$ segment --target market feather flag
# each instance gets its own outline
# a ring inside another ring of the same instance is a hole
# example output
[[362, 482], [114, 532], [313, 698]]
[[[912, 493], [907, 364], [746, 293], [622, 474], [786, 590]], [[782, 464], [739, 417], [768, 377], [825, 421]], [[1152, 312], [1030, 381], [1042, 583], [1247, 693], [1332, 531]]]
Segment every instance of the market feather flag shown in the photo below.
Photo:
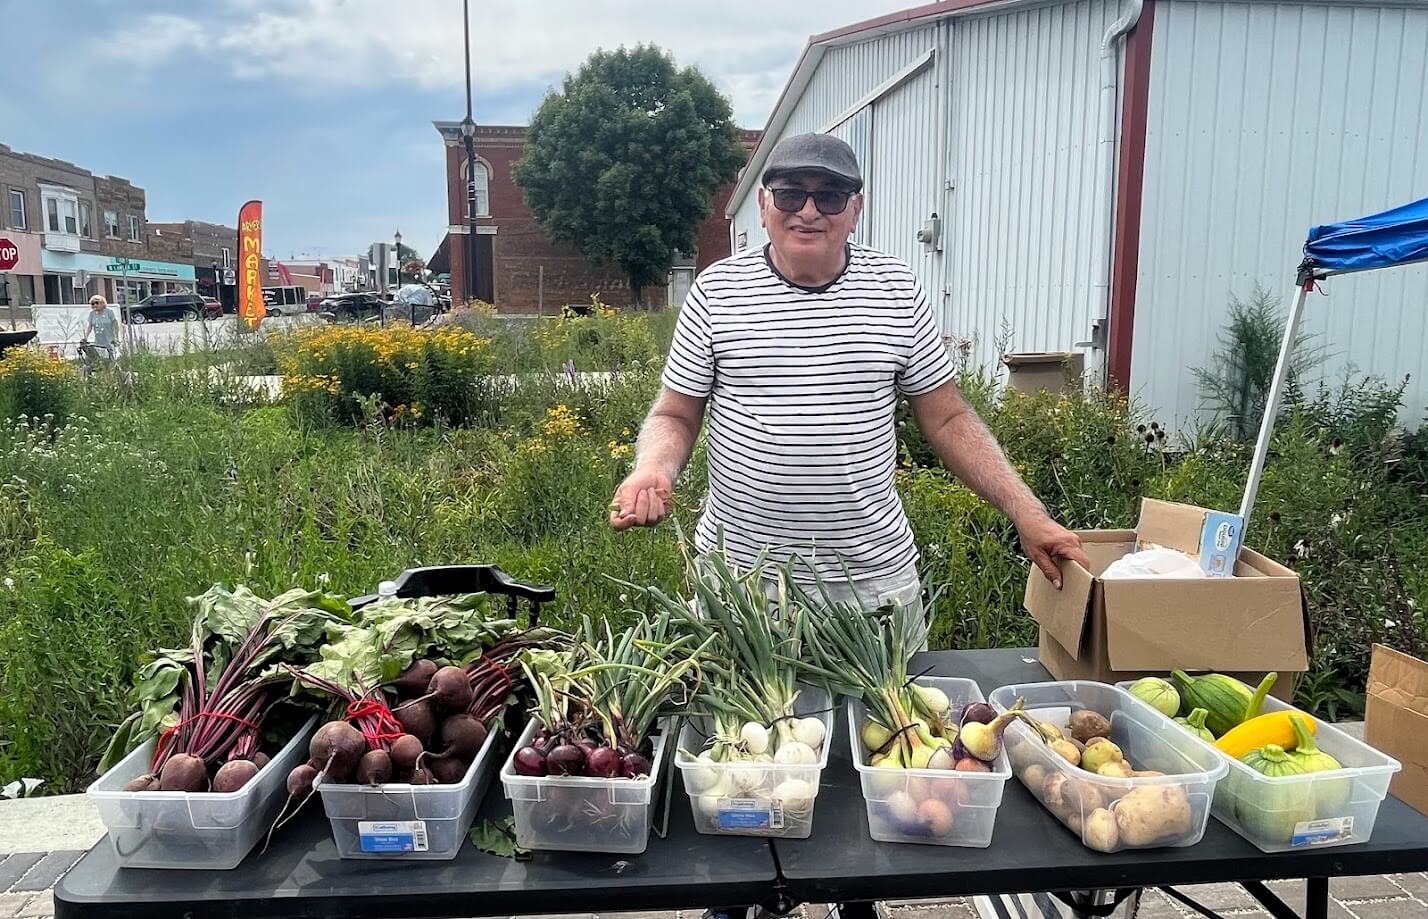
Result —
[[239, 228], [240, 274], [238, 313], [241, 324], [249, 329], [256, 329], [266, 314], [266, 307], [263, 295], [261, 268], [262, 238], [262, 201], [253, 200], [243, 204], [238, 217]]

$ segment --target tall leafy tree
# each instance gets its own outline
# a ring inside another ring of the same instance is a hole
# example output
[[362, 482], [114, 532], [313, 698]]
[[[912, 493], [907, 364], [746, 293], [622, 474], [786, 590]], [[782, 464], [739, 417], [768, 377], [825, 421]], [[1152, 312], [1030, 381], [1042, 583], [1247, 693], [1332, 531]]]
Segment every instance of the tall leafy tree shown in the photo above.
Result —
[[548, 94], [532, 120], [524, 154], [513, 173], [537, 222], [551, 239], [572, 244], [596, 264], [618, 266], [628, 278], [637, 303], [644, 287], [663, 282], [677, 252], [693, 253], [699, 224], [712, 213], [712, 197], [721, 184], [733, 179], [746, 157], [727, 101], [695, 67], [678, 68], [671, 56], [653, 45], [595, 52], [575, 74], [566, 77], [560, 90]]

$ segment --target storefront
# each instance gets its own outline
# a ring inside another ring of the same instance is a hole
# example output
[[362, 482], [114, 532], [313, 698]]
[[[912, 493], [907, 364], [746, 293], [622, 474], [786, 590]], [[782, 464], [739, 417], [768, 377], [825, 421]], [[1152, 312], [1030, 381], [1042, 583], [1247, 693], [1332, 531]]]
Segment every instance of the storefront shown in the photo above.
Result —
[[54, 304], [84, 304], [89, 297], [97, 293], [118, 304], [136, 303], [151, 295], [178, 292], [193, 292], [196, 285], [195, 266], [175, 263], [109, 256], [90, 253], [65, 253], [43, 250], [44, 281], [43, 302]]
[[30, 322], [30, 306], [37, 301], [42, 285], [43, 268], [42, 263], [41, 235], [4, 229], [0, 234], [0, 324], [9, 327]]

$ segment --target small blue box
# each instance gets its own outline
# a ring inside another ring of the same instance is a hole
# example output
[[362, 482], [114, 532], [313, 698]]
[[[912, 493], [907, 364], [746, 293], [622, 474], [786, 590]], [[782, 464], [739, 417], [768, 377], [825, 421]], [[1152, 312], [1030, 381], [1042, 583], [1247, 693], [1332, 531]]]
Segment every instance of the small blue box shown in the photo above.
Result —
[[1244, 520], [1240, 515], [1210, 510], [1205, 516], [1201, 534], [1199, 559], [1201, 567], [1208, 577], [1232, 577], [1242, 542], [1244, 529]]

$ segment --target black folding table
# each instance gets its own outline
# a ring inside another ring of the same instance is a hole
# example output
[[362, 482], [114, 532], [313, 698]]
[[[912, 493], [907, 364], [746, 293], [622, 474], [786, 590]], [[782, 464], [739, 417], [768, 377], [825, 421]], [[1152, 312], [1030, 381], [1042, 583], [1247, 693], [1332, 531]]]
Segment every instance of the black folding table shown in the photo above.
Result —
[[[56, 919], [178, 919], [260, 917], [266, 919], [448, 917], [688, 908], [710, 905], [756, 904], [779, 913], [804, 903], [1047, 891], [1115, 890], [1214, 882], [1240, 882], [1279, 919], [1295, 915], [1262, 884], [1269, 879], [1308, 878], [1306, 919], [1325, 919], [1328, 877], [1428, 870], [1428, 819], [1391, 797], [1384, 804], [1369, 844], [1266, 855], [1212, 819], [1202, 842], [1194, 847], [1100, 854], [1087, 850], [1015, 781], [1008, 782], [990, 848], [974, 849], [877, 843], [869, 839], [864, 802], [847, 746], [846, 718], [839, 715], [817, 802], [812, 837], [803, 841], [698, 835], [677, 776], [667, 838], [651, 836], [647, 852], [637, 856], [537, 852], [527, 863], [486, 855], [469, 846], [451, 862], [340, 860], [319, 807], [280, 832], [267, 854], [254, 853], [231, 871], [119, 870], [104, 839], [68, 873], [55, 890]], [[914, 658], [913, 670], [976, 679], [986, 693], [999, 685], [1049, 679], [1031, 650], [930, 652]], [[482, 816], [500, 817], [511, 812], [496, 781], [483, 804]]]

